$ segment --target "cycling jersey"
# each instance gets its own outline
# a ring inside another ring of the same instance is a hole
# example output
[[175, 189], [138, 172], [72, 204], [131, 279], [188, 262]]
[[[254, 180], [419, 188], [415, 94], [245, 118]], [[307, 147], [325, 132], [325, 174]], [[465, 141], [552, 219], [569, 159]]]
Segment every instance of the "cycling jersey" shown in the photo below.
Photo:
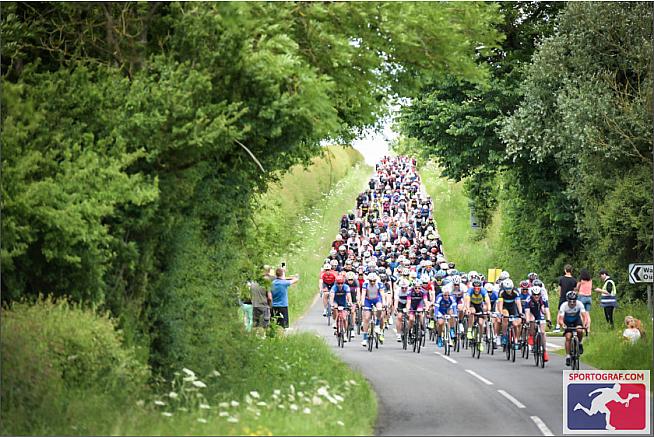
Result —
[[575, 306], [571, 307], [570, 306], [567, 301], [561, 304], [559, 311], [559, 315], [564, 317], [564, 324], [569, 327], [573, 327], [583, 325], [581, 317], [581, 314], [586, 312], [584, 305], [580, 301], [576, 301]]
[[407, 301], [410, 306], [410, 310], [414, 311], [417, 310], [424, 309], [425, 303], [428, 299], [428, 293], [424, 289], [418, 288], [412, 288], [409, 294], [408, 293]]
[[470, 299], [470, 303], [474, 305], [478, 305], [483, 303], [488, 295], [485, 289], [481, 289], [479, 294], [476, 294], [472, 288], [468, 290], [468, 295]]
[[543, 300], [542, 297], [537, 302], [533, 297], [526, 301], [525, 306], [525, 313], [527, 309], [533, 317], [534, 316], [535, 320], [544, 320], [545, 313], [545, 309], [550, 307], [549, 306], [548, 302]]
[[529, 292], [525, 293], [520, 292], [519, 295], [519, 296], [521, 303], [522, 312], [523, 312], [524, 314], [526, 305], [531, 296]]
[[450, 295], [446, 300], [442, 294], [436, 299], [435, 306], [435, 315], [440, 316], [448, 314], [449, 311], [456, 312], [457, 308], [457, 304], [455, 299], [453, 299]]
[[324, 286], [328, 286], [330, 287], [335, 283], [336, 277], [334, 270], [325, 270], [321, 275], [321, 279], [323, 283]]
[[503, 309], [511, 316], [518, 316], [518, 310], [516, 302], [519, 301], [519, 297], [515, 289], [513, 289], [508, 291], [502, 290], [499, 295], [499, 299], [501, 299], [503, 303]]
[[344, 284], [340, 287], [337, 285], [335, 285], [331, 288], [330, 293], [334, 295], [334, 304], [337, 306], [343, 306], [343, 307], [347, 306], [347, 294], [351, 293], [348, 285]]
[[383, 303], [381, 293], [384, 289], [383, 285], [377, 283], [373, 285], [368, 282], [365, 282], [362, 287], [364, 294], [364, 307], [369, 309], [377, 305], [378, 303], [381, 304]]
[[346, 281], [346, 285], [350, 288], [351, 299], [353, 303], [357, 303], [357, 292], [359, 287], [356, 281], [354, 279], [350, 284], [350, 281]]

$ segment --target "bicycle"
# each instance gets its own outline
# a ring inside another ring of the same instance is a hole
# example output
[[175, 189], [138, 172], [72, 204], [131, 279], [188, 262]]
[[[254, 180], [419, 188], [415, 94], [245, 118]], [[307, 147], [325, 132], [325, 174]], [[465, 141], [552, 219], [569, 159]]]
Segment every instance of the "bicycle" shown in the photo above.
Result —
[[520, 317], [512, 316], [503, 316], [503, 320], [504, 318], [508, 319], [507, 327], [505, 333], [506, 339], [506, 343], [504, 346], [504, 352], [505, 350], [507, 360], [515, 362], [515, 346], [518, 344], [516, 339], [517, 335], [515, 331], [516, 327], [512, 323]]
[[343, 348], [345, 342], [346, 328], [345, 328], [347, 316], [346, 313], [347, 312], [345, 308], [340, 305], [337, 309], [338, 313], [337, 314], [336, 324], [337, 328], [337, 342], [339, 347]]
[[332, 313], [331, 308], [331, 302], [328, 300], [330, 300], [328, 297], [327, 307], [326, 312], [327, 310], [327, 322], [328, 326], [331, 326]]
[[[564, 332], [572, 332], [572, 336], [570, 344], [570, 365], [572, 370], [579, 370], [580, 360], [580, 355], [579, 348], [581, 344], [577, 335], [577, 327], [570, 328], [566, 326]], [[587, 329], [582, 328], [586, 333]]]
[[529, 346], [528, 342], [529, 334], [529, 329], [531, 325], [531, 322], [525, 322], [524, 317], [523, 320], [520, 342], [520, 347], [522, 350], [522, 356], [525, 360], [529, 358]]
[[487, 354], [494, 355], [495, 339], [496, 336], [494, 330], [494, 325], [493, 320], [489, 318], [488, 324], [487, 322], [486, 327], [484, 338], [485, 343], [487, 347]]
[[409, 333], [407, 317], [408, 314], [405, 308], [403, 311], [401, 332], [402, 344], [403, 350], [407, 350], [408, 341]]
[[472, 353], [472, 356], [474, 359], [476, 355], [477, 359], [480, 359], [482, 341], [480, 325], [479, 324], [479, 319], [489, 313], [485, 313], [474, 313], [474, 319], [472, 329], [472, 339], [469, 339], [469, 342]]
[[444, 352], [446, 356], [450, 356], [452, 347], [451, 343], [452, 339], [450, 329], [451, 331], [450, 324], [450, 320], [456, 317], [451, 315], [447, 314], [443, 316], [445, 321], [444, 325], [443, 344]]
[[379, 347], [379, 337], [375, 330], [377, 316], [376, 318], [376, 312], [374, 308], [371, 311], [371, 317], [369, 322], [368, 331], [368, 351], [372, 352], [374, 346], [377, 350]]
[[357, 336], [361, 335], [362, 325], [363, 312], [362, 307], [361, 305], [357, 303], [356, 306], [356, 322]]
[[349, 342], [351, 342], [354, 336], [353, 331], [354, 329], [353, 320], [351, 308], [348, 308], [347, 315], [347, 327], [348, 325], [347, 333], [347, 337]]
[[461, 341], [464, 348], [464, 349], [468, 349], [469, 345], [468, 339], [467, 337], [468, 319], [467, 315], [463, 317], [462, 325], [462, 329], [459, 334], [460, 338], [460, 342]]
[[413, 352], [421, 353], [420, 352], [424, 338], [424, 329], [421, 315], [425, 310], [415, 310], [415, 318], [413, 326]]
[[534, 335], [534, 345], [533, 354], [536, 367], [541, 366], [539, 367], [544, 368], [545, 364], [544, 355], [546, 345], [543, 339], [543, 335], [542, 324], [545, 323], [545, 320], [540, 320], [535, 322]]

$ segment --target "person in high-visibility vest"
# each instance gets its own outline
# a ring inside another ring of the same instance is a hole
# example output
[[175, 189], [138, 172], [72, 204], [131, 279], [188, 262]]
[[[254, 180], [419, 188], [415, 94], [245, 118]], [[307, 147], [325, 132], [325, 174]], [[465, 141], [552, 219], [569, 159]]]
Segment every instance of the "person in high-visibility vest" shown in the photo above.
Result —
[[617, 296], [616, 298], [617, 290], [614, 282], [610, 277], [606, 269], [601, 269], [599, 272], [600, 277], [604, 283], [602, 288], [595, 288], [595, 291], [601, 293], [600, 302], [600, 306], [604, 308], [605, 317], [607, 322], [610, 324], [612, 329], [614, 328], [613, 313], [614, 309], [617, 305]]

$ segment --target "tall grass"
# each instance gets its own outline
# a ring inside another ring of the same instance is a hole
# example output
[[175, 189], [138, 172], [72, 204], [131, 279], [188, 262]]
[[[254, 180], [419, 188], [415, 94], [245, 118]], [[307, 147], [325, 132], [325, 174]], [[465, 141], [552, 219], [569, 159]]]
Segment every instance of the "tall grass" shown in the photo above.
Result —
[[[427, 190], [434, 200], [435, 218], [448, 259], [456, 263], [456, 268], [465, 271], [475, 270], [486, 273], [489, 268], [499, 268], [509, 271], [514, 281], [525, 277], [533, 269], [522, 259], [508, 249], [502, 239], [502, 206], [495, 212], [491, 226], [483, 232], [471, 228], [468, 200], [463, 189], [463, 182], [454, 182], [441, 176], [440, 170], [434, 163], [427, 163], [420, 170], [422, 178]], [[615, 328], [611, 329], [605, 319], [603, 310], [599, 305], [598, 296], [593, 296], [594, 302], [591, 309], [591, 336], [584, 341], [585, 351], [582, 360], [592, 366], [603, 369], [652, 369], [652, 337], [653, 332], [652, 320], [643, 301], [622, 302], [614, 314]], [[631, 345], [622, 340], [625, 315], [631, 315], [643, 321], [646, 337], [635, 345]], [[556, 290], [557, 278], [542, 278], [548, 289], [553, 321], [555, 320], [559, 296]]]

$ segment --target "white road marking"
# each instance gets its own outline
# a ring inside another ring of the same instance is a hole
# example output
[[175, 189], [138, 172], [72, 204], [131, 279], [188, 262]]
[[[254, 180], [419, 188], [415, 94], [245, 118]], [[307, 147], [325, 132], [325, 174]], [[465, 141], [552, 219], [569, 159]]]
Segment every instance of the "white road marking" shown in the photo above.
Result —
[[493, 385], [493, 382], [492, 382], [473, 371], [468, 369], [465, 370], [465, 371], [474, 376], [483, 382], [488, 385]]
[[542, 433], [545, 436], [551, 436], [555, 435], [552, 432], [541, 419], [537, 416], [530, 416], [531, 418]]
[[526, 408], [525, 405], [520, 402], [514, 397], [504, 390], [498, 389], [497, 391], [506, 398], [519, 408]]
[[546, 345], [548, 347], [552, 349], [562, 349], [563, 347], [556, 344], [547, 342]]
[[440, 356], [450, 362], [454, 364], [457, 364], [457, 361], [449, 357], [444, 355], [437, 351], [434, 353]]

